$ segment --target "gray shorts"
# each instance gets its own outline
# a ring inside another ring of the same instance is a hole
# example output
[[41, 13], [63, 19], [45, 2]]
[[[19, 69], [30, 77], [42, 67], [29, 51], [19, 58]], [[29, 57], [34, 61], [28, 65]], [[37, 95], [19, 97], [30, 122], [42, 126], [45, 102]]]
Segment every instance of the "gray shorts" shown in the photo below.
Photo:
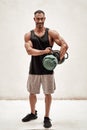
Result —
[[29, 74], [27, 82], [27, 89], [30, 93], [35, 94], [39, 94], [40, 92], [40, 91], [41, 84], [43, 89], [44, 94], [49, 94], [54, 93], [55, 87], [56, 89], [55, 83], [54, 74], [44, 75], [35, 75]]

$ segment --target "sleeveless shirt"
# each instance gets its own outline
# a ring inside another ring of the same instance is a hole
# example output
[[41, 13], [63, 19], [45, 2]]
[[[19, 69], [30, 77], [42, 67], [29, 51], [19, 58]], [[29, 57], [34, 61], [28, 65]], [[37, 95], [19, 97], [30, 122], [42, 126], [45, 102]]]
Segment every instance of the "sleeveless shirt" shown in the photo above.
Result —
[[[29, 74], [43, 75], [48, 74], [53, 74], [53, 71], [46, 70], [43, 66], [42, 61], [45, 55], [46, 57], [46, 55], [45, 53], [44, 55], [36, 56], [31, 56], [30, 68], [29, 69]], [[48, 34], [48, 30], [50, 29], [46, 28], [45, 30], [45, 34], [41, 37], [37, 36], [34, 32], [34, 30], [31, 30], [31, 35], [30, 40], [32, 41], [33, 47], [34, 49], [43, 50], [47, 47], [51, 47], [49, 41]]]

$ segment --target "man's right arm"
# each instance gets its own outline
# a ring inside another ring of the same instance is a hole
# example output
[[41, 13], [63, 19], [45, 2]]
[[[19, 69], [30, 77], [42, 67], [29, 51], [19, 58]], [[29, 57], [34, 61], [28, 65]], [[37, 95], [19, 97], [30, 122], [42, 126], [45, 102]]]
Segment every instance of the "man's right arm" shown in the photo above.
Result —
[[51, 53], [51, 49], [52, 48], [48, 47], [44, 50], [40, 50], [33, 48], [33, 45], [31, 40], [30, 39], [30, 32], [28, 33], [26, 33], [24, 37], [25, 45], [24, 45], [26, 50], [28, 54], [33, 56], [37, 56], [45, 54]]

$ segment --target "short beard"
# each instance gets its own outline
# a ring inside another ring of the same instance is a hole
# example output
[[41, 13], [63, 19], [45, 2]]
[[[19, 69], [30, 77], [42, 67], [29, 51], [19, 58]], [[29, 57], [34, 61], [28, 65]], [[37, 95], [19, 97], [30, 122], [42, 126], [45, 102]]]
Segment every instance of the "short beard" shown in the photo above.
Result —
[[37, 23], [36, 25], [38, 28], [42, 28], [44, 25], [44, 23], [41, 24]]

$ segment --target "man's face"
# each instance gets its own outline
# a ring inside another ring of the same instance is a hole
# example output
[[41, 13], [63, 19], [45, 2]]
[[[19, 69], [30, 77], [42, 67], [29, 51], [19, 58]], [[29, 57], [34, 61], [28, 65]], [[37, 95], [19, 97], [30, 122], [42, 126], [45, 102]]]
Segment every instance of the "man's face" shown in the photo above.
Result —
[[44, 26], [45, 16], [43, 13], [37, 13], [34, 18], [35, 24], [36, 22], [36, 27], [41, 28]]

